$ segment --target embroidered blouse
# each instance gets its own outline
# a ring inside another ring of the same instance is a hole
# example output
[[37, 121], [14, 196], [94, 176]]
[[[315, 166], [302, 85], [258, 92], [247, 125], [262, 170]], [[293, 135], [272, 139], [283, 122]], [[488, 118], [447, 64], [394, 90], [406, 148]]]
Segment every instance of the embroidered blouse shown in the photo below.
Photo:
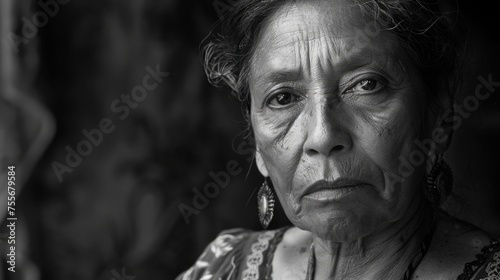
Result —
[[[210, 244], [207, 247], [194, 265], [175, 279], [178, 280], [271, 280], [273, 255], [278, 244], [281, 242], [283, 235], [288, 228], [282, 228], [275, 230], [254, 232], [249, 230], [241, 229], [235, 229], [224, 231]], [[458, 278], [458, 280], [500, 280], [500, 243], [495, 240], [489, 245], [484, 247], [481, 254], [476, 255], [477, 259], [466, 264], [463, 272]]]

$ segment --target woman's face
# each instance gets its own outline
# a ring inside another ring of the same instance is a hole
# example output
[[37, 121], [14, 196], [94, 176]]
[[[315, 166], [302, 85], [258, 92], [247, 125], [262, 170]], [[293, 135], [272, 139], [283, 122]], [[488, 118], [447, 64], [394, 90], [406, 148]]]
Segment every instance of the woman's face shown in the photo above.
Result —
[[[381, 231], [410, 213], [410, 202], [421, 195], [419, 190], [425, 164], [415, 167], [410, 173], [403, 163], [411, 152], [417, 150], [414, 140], [420, 138], [424, 92], [419, 89], [419, 81], [395, 39], [388, 33], [376, 30], [374, 24], [364, 20], [351, 1], [312, 0], [284, 5], [264, 25], [250, 63], [251, 120], [254, 131], [257, 149], [257, 164], [262, 174], [271, 177], [275, 190], [288, 217], [294, 225], [322, 237], [342, 241], [354, 240]], [[397, 179], [403, 172], [403, 181]]]

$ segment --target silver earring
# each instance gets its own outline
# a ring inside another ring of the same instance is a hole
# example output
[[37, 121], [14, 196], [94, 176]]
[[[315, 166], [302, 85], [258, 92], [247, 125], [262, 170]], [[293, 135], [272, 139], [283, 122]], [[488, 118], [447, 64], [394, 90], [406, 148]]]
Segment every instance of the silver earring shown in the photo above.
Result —
[[274, 206], [275, 202], [274, 195], [272, 190], [269, 186], [271, 183], [269, 177], [266, 177], [265, 180], [259, 190], [257, 195], [258, 203], [258, 214], [260, 222], [263, 228], [266, 229], [270, 223], [273, 217], [274, 211]]
[[426, 196], [431, 203], [435, 206], [439, 206], [445, 201], [447, 196], [451, 193], [453, 182], [453, 174], [451, 169], [449, 165], [443, 159], [442, 155], [438, 155], [434, 164], [427, 178]]

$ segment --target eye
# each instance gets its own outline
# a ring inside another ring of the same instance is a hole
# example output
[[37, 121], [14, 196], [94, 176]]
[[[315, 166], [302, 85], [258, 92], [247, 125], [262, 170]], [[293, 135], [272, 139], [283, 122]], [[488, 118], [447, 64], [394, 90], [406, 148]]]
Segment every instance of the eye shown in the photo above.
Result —
[[294, 102], [301, 100], [301, 96], [287, 92], [281, 92], [274, 95], [269, 99], [268, 104], [272, 107], [278, 108], [281, 107], [285, 107], [289, 105]]
[[385, 84], [379, 80], [372, 78], [368, 78], [370, 79], [365, 79], [361, 80], [358, 82], [352, 87], [347, 90], [346, 93], [357, 93], [362, 94], [373, 93], [379, 90], [385, 86]]

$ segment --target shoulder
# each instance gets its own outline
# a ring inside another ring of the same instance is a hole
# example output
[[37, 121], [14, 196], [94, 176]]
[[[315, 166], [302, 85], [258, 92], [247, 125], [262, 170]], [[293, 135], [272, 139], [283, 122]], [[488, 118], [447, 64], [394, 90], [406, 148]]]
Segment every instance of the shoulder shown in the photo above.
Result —
[[177, 280], [196, 279], [236, 279], [241, 269], [248, 258], [253, 258], [260, 253], [260, 257], [262, 261], [262, 253], [266, 250], [273, 244], [275, 239], [279, 238], [282, 230], [255, 231], [239, 228], [222, 231], [205, 249], [193, 266], [179, 276]]
[[216, 257], [223, 256], [232, 251], [238, 250], [244, 244], [256, 233], [252, 231], [246, 229], [236, 228], [238, 229], [233, 229], [222, 231], [207, 247]]
[[494, 240], [490, 245], [483, 247], [480, 254], [477, 255], [475, 260], [467, 264], [463, 272], [458, 279], [460, 280], [477, 279], [500, 279], [500, 244], [498, 240]]
[[[465, 273], [467, 267], [474, 272], [480, 267], [472, 267], [471, 264], [475, 262], [478, 258], [483, 258], [490, 257], [491, 253], [485, 252], [488, 248], [500, 250], [500, 246], [496, 246], [496, 242], [485, 232], [474, 226], [465, 222], [443, 214], [439, 218], [436, 227], [429, 249], [424, 259], [414, 275], [424, 279], [456, 279]], [[458, 278], [461, 279], [472, 279], [470, 278]]]

